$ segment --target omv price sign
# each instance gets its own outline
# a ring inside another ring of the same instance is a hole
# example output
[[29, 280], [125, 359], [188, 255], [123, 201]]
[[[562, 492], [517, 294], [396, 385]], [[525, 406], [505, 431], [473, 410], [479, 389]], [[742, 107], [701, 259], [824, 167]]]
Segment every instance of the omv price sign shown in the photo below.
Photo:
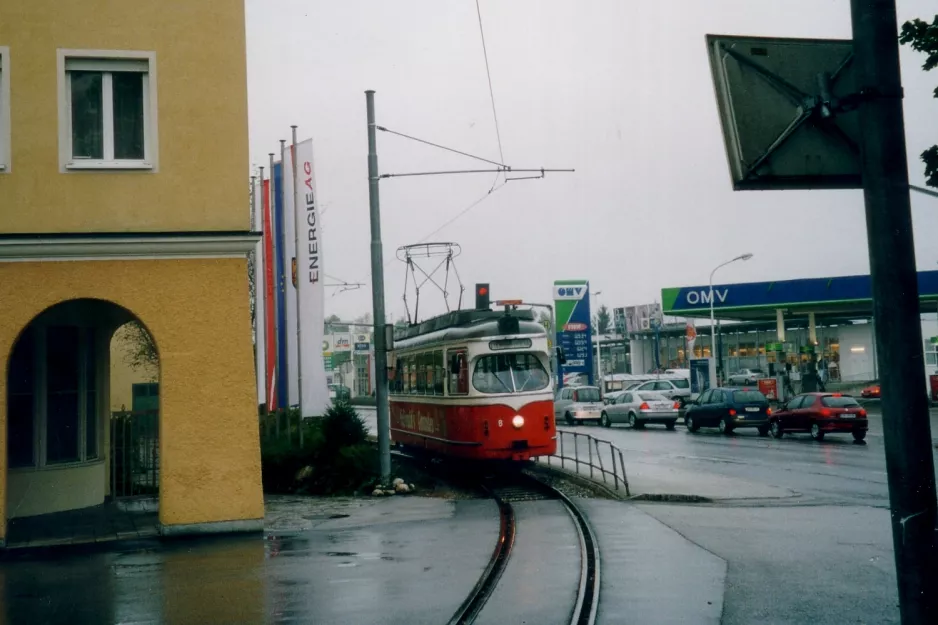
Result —
[[581, 378], [585, 378], [589, 384], [594, 383], [590, 302], [589, 297], [589, 284], [587, 280], [556, 280], [553, 287], [556, 325], [556, 344], [563, 349], [566, 361], [560, 368], [558, 385], [562, 385], [565, 377], [574, 374]]

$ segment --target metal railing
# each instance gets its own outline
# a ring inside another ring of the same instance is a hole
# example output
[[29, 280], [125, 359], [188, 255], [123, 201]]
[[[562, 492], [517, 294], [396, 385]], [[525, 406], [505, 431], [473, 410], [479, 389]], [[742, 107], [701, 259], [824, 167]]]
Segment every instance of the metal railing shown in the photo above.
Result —
[[281, 410], [259, 415], [259, 429], [262, 441], [285, 441], [291, 446], [296, 445], [300, 447], [304, 447], [304, 442], [306, 425], [299, 410], [292, 409], [288, 410]]
[[159, 414], [157, 410], [125, 411], [112, 412], [110, 422], [111, 493], [114, 498], [130, 497], [140, 495], [155, 494], [159, 488], [160, 461], [159, 452]]
[[[610, 442], [598, 439], [588, 434], [557, 429], [558, 442], [557, 451], [553, 456], [546, 456], [546, 465], [552, 466], [559, 462], [561, 468], [571, 470], [577, 474], [598, 482], [597, 472], [604, 483], [608, 485], [610, 477], [617, 492], [620, 488], [620, 483], [627, 496], [631, 496], [622, 451]], [[537, 462], [544, 463], [543, 457], [538, 457]]]

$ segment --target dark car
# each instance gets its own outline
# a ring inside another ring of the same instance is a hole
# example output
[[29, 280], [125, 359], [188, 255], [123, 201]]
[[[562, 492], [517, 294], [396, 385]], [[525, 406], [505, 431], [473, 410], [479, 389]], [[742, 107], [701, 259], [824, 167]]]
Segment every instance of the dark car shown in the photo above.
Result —
[[696, 432], [702, 427], [718, 427], [721, 433], [728, 435], [738, 428], [749, 427], [757, 428], [761, 436], [767, 436], [769, 429], [769, 418], [772, 412], [766, 397], [756, 389], [739, 387], [724, 387], [707, 390], [689, 405], [685, 414], [685, 425], [690, 432]]
[[851, 433], [856, 441], [863, 441], [867, 435], [868, 427], [867, 413], [853, 397], [836, 393], [806, 393], [792, 398], [782, 409], [773, 414], [770, 420], [770, 429], [773, 437], [780, 438], [787, 432], [809, 432], [814, 440], [821, 441], [827, 433]]

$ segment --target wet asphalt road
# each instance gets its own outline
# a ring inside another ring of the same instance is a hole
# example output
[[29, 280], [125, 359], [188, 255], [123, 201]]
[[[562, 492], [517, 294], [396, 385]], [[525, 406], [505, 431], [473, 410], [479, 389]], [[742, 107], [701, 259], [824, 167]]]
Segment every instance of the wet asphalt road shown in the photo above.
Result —
[[[728, 562], [722, 622], [728, 625], [756, 623], [828, 624], [859, 623], [899, 623], [881, 417], [875, 404], [870, 406], [870, 431], [866, 445], [854, 444], [850, 435], [830, 436], [819, 444], [806, 435], [788, 435], [780, 440], [759, 437], [756, 431], [742, 430], [728, 438], [711, 429], [693, 435], [680, 426], [672, 433], [657, 425], [636, 432], [623, 425], [610, 429], [586, 426], [567, 428], [612, 441], [623, 450], [627, 468], [648, 474], [677, 468], [692, 478], [686, 486], [687, 494], [693, 494], [693, 485], [728, 477], [765, 488], [784, 489], [790, 495], [776, 499], [736, 500], [702, 505], [640, 504], [639, 508]], [[932, 410], [932, 435], [938, 438], [938, 413]]]

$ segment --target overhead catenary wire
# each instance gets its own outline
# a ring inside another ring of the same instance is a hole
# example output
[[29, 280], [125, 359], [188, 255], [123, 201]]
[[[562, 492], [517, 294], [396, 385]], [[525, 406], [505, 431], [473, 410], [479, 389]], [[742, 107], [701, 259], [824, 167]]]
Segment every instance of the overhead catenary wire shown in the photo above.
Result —
[[476, 0], [476, 4], [478, 20], [485, 64], [492, 109], [500, 160], [504, 162], [504, 158], [494, 94], [492, 84], [491, 75], [485, 40], [483, 24], [479, 0]]

